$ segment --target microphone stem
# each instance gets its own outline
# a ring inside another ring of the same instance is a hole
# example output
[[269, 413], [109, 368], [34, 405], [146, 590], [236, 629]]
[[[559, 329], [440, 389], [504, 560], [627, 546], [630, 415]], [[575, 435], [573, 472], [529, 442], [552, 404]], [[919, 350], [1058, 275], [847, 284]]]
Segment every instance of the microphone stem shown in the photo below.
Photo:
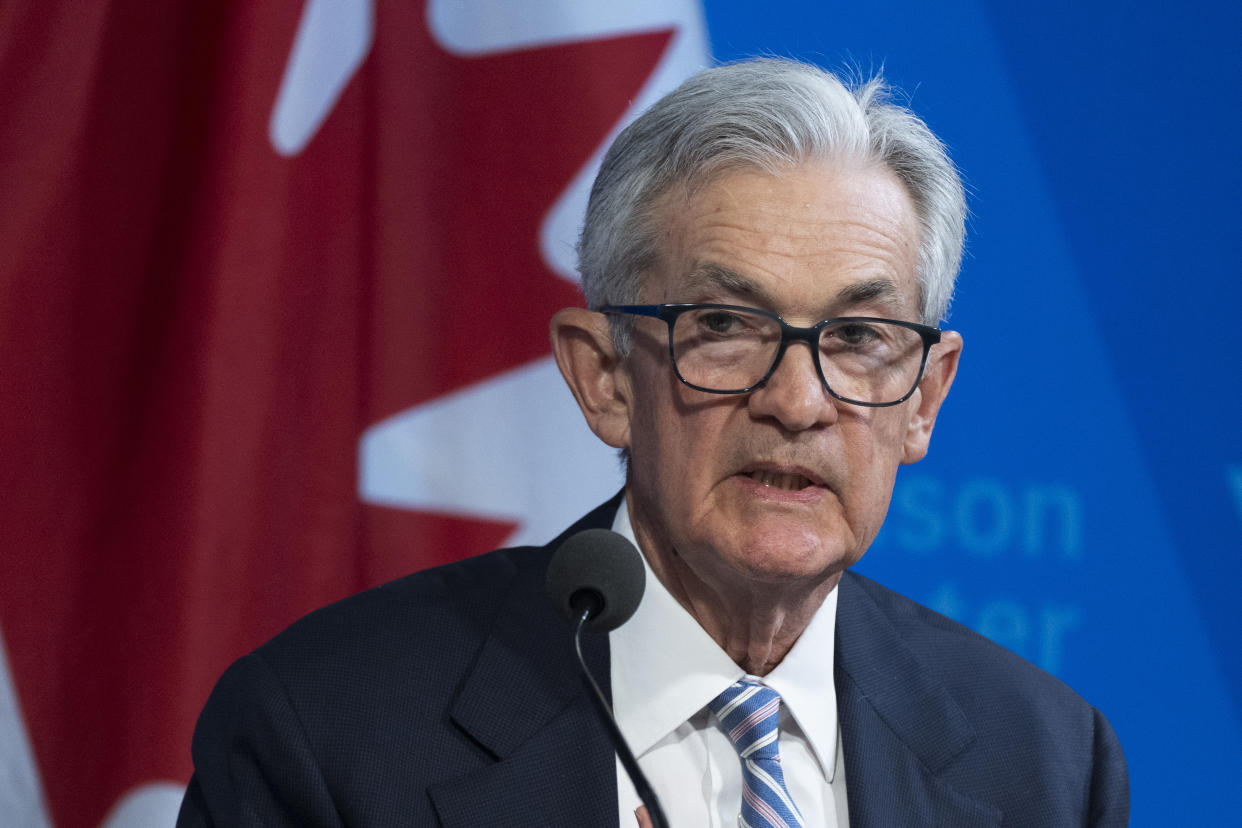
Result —
[[587, 667], [581, 648], [581, 633], [591, 614], [591, 608], [586, 608], [581, 613], [574, 626], [574, 646], [582, 672], [583, 681], [588, 688], [588, 695], [592, 700], [609, 732], [619, 758], [631, 780], [640, 799], [646, 808], [654, 828], [670, 828], [658, 799], [639, 766], [617, 725], [611, 709], [603, 693]]

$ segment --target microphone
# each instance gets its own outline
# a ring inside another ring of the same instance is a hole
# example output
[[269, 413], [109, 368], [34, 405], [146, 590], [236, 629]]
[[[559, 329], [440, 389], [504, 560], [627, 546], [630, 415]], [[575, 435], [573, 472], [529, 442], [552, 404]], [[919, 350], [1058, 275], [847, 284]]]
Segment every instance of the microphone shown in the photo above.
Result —
[[612, 531], [601, 529], [589, 529], [572, 535], [554, 553], [547, 572], [546, 591], [553, 604], [574, 626], [573, 641], [583, 681], [588, 689], [588, 694], [641, 801], [645, 805], [654, 828], [668, 828], [668, 823], [657, 797], [635, 759], [616, 723], [606, 698], [586, 666], [581, 647], [581, 633], [584, 628], [593, 632], [608, 632], [627, 622], [639, 605], [645, 586], [645, 569], [639, 552], [627, 539]]
[[640, 603], [645, 586], [645, 570], [638, 550], [623, 536], [606, 529], [589, 529], [571, 536], [556, 551], [547, 570], [546, 586], [547, 594], [566, 619], [572, 623], [577, 621], [585, 609], [589, 612], [584, 628], [592, 632], [608, 632], [627, 622]]

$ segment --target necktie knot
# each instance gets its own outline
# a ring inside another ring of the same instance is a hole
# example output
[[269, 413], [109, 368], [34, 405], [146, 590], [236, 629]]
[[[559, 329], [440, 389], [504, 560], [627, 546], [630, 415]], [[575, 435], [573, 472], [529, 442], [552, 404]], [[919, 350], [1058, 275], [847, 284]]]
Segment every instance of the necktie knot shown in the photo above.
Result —
[[780, 763], [778, 734], [780, 696], [775, 690], [751, 680], [743, 680], [733, 684], [712, 701], [709, 706], [737, 752], [742, 763], [743, 793], [740, 815], [744, 824], [753, 828], [800, 828], [803, 822], [787, 791]]
[[780, 696], [776, 691], [761, 684], [740, 681], [732, 685], [708, 704], [741, 758], [769, 759], [778, 758], [778, 747], [777, 743]]

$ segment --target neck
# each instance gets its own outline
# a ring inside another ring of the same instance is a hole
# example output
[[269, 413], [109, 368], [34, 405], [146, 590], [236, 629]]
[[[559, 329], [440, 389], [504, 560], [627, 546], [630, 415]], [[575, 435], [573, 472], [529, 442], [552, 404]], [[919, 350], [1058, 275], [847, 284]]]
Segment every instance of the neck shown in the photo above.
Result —
[[781, 662], [805, 629], [841, 577], [839, 572], [813, 582], [779, 583], [759, 582], [739, 578], [703, 576], [691, 569], [675, 551], [664, 554], [648, 551], [646, 555], [653, 572], [665, 587], [727, 654], [737, 664], [752, 675], [765, 676]]

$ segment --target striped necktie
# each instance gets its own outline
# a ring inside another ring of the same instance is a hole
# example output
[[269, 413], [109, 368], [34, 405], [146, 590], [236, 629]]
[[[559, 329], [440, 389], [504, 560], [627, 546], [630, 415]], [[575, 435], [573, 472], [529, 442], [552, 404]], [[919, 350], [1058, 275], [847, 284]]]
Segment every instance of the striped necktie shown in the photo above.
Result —
[[802, 817], [789, 796], [780, 762], [778, 738], [778, 719], [780, 696], [775, 690], [752, 681], [743, 680], [733, 684], [708, 704], [739, 755], [742, 767], [743, 787], [739, 824], [745, 828], [804, 828]]

